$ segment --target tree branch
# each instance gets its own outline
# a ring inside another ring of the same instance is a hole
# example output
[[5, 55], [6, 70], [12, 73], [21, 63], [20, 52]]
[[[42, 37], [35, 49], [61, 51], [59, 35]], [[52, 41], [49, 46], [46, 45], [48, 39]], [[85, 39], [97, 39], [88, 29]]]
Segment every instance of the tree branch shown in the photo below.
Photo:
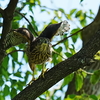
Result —
[[22, 16], [24, 19], [25, 17], [25, 19], [30, 25], [33, 30], [33, 31], [37, 37], [38, 35], [34, 28], [27, 18], [22, 14], [16, 10], [15, 12]]
[[3, 17], [3, 10], [0, 6], [0, 12]]
[[68, 39], [68, 38], [73, 36], [79, 33], [80, 32], [81, 32], [87, 27], [85, 27], [81, 29], [67, 37], [66, 37], [55, 44], [52, 46], [54, 47], [60, 43], [61, 43]]
[[1, 39], [3, 43], [4, 40], [6, 35], [9, 31], [11, 27], [11, 20], [12, 22], [14, 12], [17, 4], [18, 0], [10, 0], [10, 1], [6, 9], [4, 9], [3, 22], [3, 27]]
[[5, 37], [6, 37], [6, 35], [9, 31], [11, 27], [11, 22], [13, 18], [13, 14], [15, 10], [16, 6], [18, 2], [18, 0], [10, 0], [9, 5], [8, 3], [7, 9], [6, 7], [3, 11], [0, 7], [0, 13], [2, 14], [3, 20], [3, 26], [2, 33], [0, 41], [0, 64], [3, 59], [5, 55], [4, 45], [3, 45]]
[[7, 56], [15, 52], [22, 51], [20, 52], [25, 52], [25, 50], [13, 50], [15, 51], [11, 51], [11, 52], [6, 54], [6, 56]]
[[45, 73], [44, 77], [46, 78], [42, 79], [44, 78], [40, 78], [35, 81], [29, 86], [27, 87], [11, 100], [34, 100], [40, 95], [51, 87], [59, 81], [68, 75], [77, 70], [80, 68], [84, 68], [82, 67], [92, 64], [91, 60], [98, 50], [100, 50], [100, 30], [93, 36], [95, 37], [91, 38], [89, 42], [77, 53], [73, 56], [63, 61], [55, 66], [46, 73]]

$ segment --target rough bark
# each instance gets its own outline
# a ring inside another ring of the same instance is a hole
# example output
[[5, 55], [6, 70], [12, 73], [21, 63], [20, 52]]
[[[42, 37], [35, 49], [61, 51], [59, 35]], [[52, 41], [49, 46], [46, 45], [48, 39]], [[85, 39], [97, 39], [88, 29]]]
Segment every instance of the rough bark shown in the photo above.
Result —
[[[80, 94], [85, 93], [91, 95], [92, 94], [96, 95], [100, 94], [100, 82], [98, 82], [98, 83], [94, 85], [90, 83], [90, 75], [88, 75], [84, 80], [83, 86], [81, 90], [77, 92], [75, 89], [75, 83], [74, 85], [75, 81], [75, 77], [72, 82], [71, 81], [68, 87], [68, 91], [67, 89], [66, 96], [65, 97], [70, 94]], [[81, 34], [82, 34], [83, 46], [85, 46], [85, 45], [89, 40], [96, 32], [96, 31], [100, 29], [100, 6], [97, 14], [97, 15], [94, 20], [94, 21], [84, 28], [84, 29]], [[96, 70], [100, 69], [100, 61], [96, 61], [95, 63], [88, 67], [87, 66], [85, 70], [88, 71], [86, 72], [92, 71], [92, 72]]]
[[92, 64], [91, 61], [91, 60], [96, 53], [100, 48], [100, 31], [98, 31], [92, 39], [81, 49], [78, 53], [62, 62], [58, 64], [51, 69], [46, 73], [45, 74], [44, 79], [42, 78], [40, 78], [32, 83], [31, 85], [27, 87], [16, 96], [11, 100], [34, 100], [36, 98], [51, 87], [59, 81], [68, 75], [77, 70], [80, 68], [84, 68], [82, 67]]
[[13, 16], [16, 6], [18, 2], [18, 0], [10, 0], [9, 4], [8, 5], [4, 10], [1, 8], [0, 7], [0, 12], [3, 18], [3, 26], [2, 33], [0, 41], [0, 63], [1, 63], [5, 55], [4, 45], [3, 45], [5, 37], [6, 37], [6, 35], [9, 31], [11, 27], [11, 23], [13, 18]]
[[[85, 66], [92, 64], [91, 62], [90, 62], [93, 57], [95, 54], [100, 48], [100, 31], [98, 31], [95, 35], [81, 50], [76, 54], [68, 59], [67, 59], [64, 61], [58, 64], [51, 69], [46, 73], [45, 74], [44, 79], [42, 78], [40, 78], [34, 82], [29, 86], [27, 87], [17, 95], [12, 99], [14, 100], [33, 100], [43, 93], [44, 92], [55, 84], [62, 79], [73, 72], [79, 69], [79, 68], [83, 68]], [[0, 9], [0, 13], [2, 14], [4, 20], [3, 21], [3, 26], [2, 35], [0, 41], [0, 63], [5, 55], [5, 50], [3, 48], [3, 42], [7, 33], [8, 33], [11, 27], [11, 23], [13, 16], [13, 14], [15, 10], [18, 0], [10, 0], [10, 1], [6, 9]]]

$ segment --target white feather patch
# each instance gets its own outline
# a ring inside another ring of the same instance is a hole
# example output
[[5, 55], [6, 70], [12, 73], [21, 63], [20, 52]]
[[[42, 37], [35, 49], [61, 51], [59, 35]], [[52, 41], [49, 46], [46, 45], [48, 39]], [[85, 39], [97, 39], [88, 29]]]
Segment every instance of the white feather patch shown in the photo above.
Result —
[[58, 30], [56, 34], [57, 35], [63, 35], [63, 33], [68, 31], [70, 28], [70, 24], [65, 20], [63, 21], [62, 21], [61, 25]]

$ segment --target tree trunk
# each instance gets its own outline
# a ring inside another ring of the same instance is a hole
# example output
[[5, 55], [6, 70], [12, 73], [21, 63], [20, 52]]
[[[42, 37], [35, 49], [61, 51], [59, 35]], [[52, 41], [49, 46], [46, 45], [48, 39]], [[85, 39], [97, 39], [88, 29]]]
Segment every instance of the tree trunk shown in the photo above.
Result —
[[[74, 79], [70, 83], [67, 90], [65, 97], [67, 97], [67, 95], [74, 94], [80, 94], [85, 93], [91, 95], [92, 94], [96, 95], [100, 94], [100, 82], [98, 82], [98, 83], [94, 85], [95, 84], [90, 83], [90, 75], [87, 75], [87, 76], [84, 80], [83, 86], [81, 90], [77, 92], [75, 89], [75, 76]], [[95, 33], [100, 29], [100, 6], [98, 12], [98, 13], [93, 22], [84, 28], [82, 32], [81, 33], [83, 42], [83, 46], [85, 46], [85, 45], [94, 34]], [[100, 69], [100, 61], [97, 61], [90, 66], [85, 68], [85, 69], [88, 73], [90, 71], [94, 72], [96, 70]]]

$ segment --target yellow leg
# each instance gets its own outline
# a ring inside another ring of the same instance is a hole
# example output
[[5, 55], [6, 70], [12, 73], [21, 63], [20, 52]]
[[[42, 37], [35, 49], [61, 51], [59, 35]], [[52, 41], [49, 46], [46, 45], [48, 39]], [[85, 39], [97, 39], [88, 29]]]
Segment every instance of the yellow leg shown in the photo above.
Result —
[[29, 85], [31, 85], [36, 79], [35, 80], [34, 75], [31, 80], [28, 84]]
[[31, 80], [31, 81], [27, 84], [30, 85], [36, 80], [34, 76], [35, 64], [30, 64], [29, 62], [30, 67], [33, 72], [33, 76]]
[[48, 70], [48, 69], [49, 68], [45, 69], [45, 64], [43, 64], [42, 67], [42, 71], [39, 77], [45, 78], [44, 75]]

